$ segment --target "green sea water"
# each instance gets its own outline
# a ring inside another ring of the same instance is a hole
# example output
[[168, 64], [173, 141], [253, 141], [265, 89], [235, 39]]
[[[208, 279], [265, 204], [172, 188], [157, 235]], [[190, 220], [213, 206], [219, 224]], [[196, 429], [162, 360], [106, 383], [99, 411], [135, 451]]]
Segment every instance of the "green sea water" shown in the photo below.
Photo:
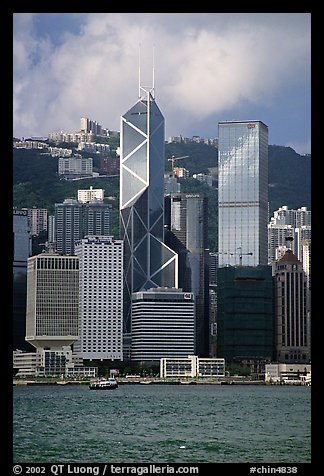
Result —
[[225, 386], [221, 385], [120, 385], [118, 389], [111, 391], [90, 391], [86, 385], [76, 385], [54, 386], [13, 387], [13, 446], [15, 463], [160, 463], [287, 463], [311, 463], [311, 387], [289, 386], [238, 385]]

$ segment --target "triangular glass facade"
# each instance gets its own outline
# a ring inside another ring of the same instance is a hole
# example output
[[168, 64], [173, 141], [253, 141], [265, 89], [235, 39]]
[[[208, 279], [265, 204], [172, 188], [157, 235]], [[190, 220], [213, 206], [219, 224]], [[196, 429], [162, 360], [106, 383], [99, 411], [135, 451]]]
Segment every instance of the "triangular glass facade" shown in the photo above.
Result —
[[171, 250], [163, 243], [164, 225], [164, 119], [156, 103], [151, 91], [147, 91], [145, 95], [128, 111], [121, 117], [121, 162], [120, 195], [121, 237], [124, 241], [125, 264], [124, 309], [124, 333], [129, 334], [131, 330], [131, 293], [157, 286], [177, 287], [177, 254]]

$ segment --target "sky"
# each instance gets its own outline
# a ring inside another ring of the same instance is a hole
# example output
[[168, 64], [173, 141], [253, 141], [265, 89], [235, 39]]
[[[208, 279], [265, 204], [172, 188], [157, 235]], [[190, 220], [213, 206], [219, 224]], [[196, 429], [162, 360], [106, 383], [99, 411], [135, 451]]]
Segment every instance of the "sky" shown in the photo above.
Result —
[[141, 86], [153, 87], [153, 68], [155, 99], [165, 119], [165, 137], [178, 136], [191, 137], [195, 135], [210, 138], [218, 137], [218, 122], [229, 120], [261, 120], [269, 127], [269, 145], [290, 146], [300, 154], [311, 153], [311, 13], [13, 13], [13, 137], [47, 136], [51, 132], [76, 132], [80, 130], [80, 117], [88, 117], [110, 130], [120, 130], [120, 119], [138, 100], [140, 63]]

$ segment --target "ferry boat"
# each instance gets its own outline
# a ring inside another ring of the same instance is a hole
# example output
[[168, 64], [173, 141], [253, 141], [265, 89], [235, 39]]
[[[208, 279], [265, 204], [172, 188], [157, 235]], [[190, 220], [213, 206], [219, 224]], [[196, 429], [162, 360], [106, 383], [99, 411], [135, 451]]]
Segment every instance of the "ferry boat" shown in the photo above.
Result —
[[90, 390], [112, 390], [118, 388], [118, 384], [115, 378], [107, 378], [109, 379], [103, 378], [99, 378], [101, 379], [91, 380], [89, 386]]

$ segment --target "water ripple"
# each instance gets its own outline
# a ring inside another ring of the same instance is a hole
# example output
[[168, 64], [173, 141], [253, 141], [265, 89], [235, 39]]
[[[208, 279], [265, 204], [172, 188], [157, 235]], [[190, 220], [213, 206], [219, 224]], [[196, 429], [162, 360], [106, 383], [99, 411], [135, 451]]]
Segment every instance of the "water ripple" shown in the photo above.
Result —
[[310, 462], [310, 388], [296, 387], [286, 388], [274, 386], [191, 386], [123, 385], [113, 392], [90, 392], [87, 386], [14, 387], [14, 436], [14, 462], [28, 463], [55, 462], [135, 463], [160, 462], [264, 462], [287, 463]]

